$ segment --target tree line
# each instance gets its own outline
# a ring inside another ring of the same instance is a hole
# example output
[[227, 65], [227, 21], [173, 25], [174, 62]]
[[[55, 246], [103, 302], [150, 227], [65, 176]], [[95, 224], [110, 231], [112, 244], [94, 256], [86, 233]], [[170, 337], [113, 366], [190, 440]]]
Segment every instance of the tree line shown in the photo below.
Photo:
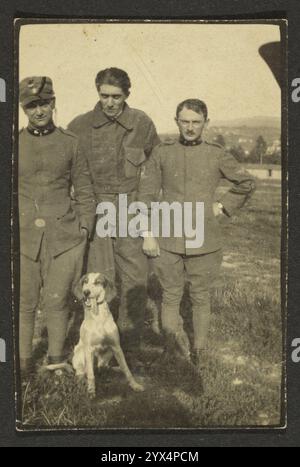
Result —
[[227, 147], [226, 141], [223, 135], [221, 133], [215, 137], [214, 141], [224, 147], [240, 162], [248, 163], [269, 164], [274, 164], [281, 165], [281, 151], [275, 151], [271, 154], [267, 154], [268, 145], [263, 136], [259, 135], [256, 140], [255, 144], [251, 150], [250, 153], [246, 153], [245, 149], [239, 144]]

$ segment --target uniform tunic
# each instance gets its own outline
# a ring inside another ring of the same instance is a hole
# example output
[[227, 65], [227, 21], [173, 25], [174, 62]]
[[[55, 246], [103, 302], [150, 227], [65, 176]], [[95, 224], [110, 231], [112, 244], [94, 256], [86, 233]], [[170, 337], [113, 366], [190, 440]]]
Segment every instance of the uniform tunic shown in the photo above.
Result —
[[87, 158], [97, 199], [102, 200], [105, 194], [131, 193], [137, 190], [141, 166], [149, 156], [153, 148], [160, 142], [154, 125], [150, 118], [142, 111], [130, 108], [126, 103], [122, 113], [115, 119], [109, 119], [103, 112], [99, 102], [93, 110], [74, 119], [69, 125], [70, 130], [79, 136], [81, 146]]
[[[85, 157], [78, 151], [78, 140], [75, 135], [68, 131], [57, 128], [52, 133], [42, 136], [32, 135], [26, 128], [21, 131], [19, 137], [19, 157], [18, 166], [20, 233], [20, 241], [21, 253], [31, 259], [36, 260], [40, 249], [41, 239], [45, 233], [49, 250], [54, 258], [83, 241], [79, 227], [85, 227], [90, 233], [93, 227], [95, 214], [95, 205], [88, 167]], [[73, 183], [75, 202], [73, 202], [70, 195], [71, 184]]]
[[[205, 142], [194, 146], [186, 146], [176, 141], [171, 140], [156, 147], [150, 159], [146, 164], [140, 182], [138, 199], [146, 203], [150, 207], [151, 201], [166, 201], [170, 203], [177, 202], [182, 206], [184, 202], [191, 202], [194, 207], [196, 202], [204, 202], [204, 244], [198, 248], [187, 248], [185, 235], [179, 238], [174, 236], [174, 222], [172, 218], [171, 233], [170, 238], [160, 238], [159, 243], [163, 249], [176, 253], [188, 255], [204, 254], [216, 251], [222, 247], [223, 241], [219, 223], [213, 212], [213, 204], [216, 190], [220, 183], [221, 179], [226, 179], [232, 183], [232, 187], [219, 201], [223, 204], [226, 214], [230, 217], [235, 210], [243, 205], [254, 189], [254, 181], [250, 174], [245, 171], [232, 155], [228, 154], [218, 145]], [[193, 209], [193, 222], [195, 226], [195, 209]]]

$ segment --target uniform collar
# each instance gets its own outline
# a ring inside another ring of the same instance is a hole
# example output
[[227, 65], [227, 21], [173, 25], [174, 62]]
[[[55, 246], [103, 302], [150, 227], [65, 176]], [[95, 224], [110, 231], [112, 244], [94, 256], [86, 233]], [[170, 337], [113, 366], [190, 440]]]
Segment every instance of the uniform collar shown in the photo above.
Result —
[[124, 108], [121, 114], [116, 117], [118, 118], [112, 119], [106, 116], [101, 107], [100, 101], [95, 106], [93, 113], [93, 124], [94, 128], [98, 128], [103, 126], [114, 121], [118, 123], [127, 130], [132, 130], [134, 126], [133, 123], [132, 113], [130, 107], [124, 102]]
[[193, 141], [189, 141], [185, 140], [181, 135], [179, 139], [180, 144], [184, 145], [185, 146], [196, 146], [202, 144], [203, 140], [201, 138]]
[[50, 122], [46, 127], [40, 128], [39, 129], [34, 127], [29, 124], [27, 128], [27, 131], [32, 135], [37, 137], [49, 135], [55, 131], [56, 127], [53, 122]]

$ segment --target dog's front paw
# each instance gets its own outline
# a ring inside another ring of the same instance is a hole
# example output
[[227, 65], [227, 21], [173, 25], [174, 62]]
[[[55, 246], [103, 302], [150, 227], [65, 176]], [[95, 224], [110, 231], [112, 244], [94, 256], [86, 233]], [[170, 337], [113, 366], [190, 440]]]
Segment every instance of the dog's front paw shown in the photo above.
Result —
[[130, 387], [133, 391], [138, 392], [143, 392], [145, 391], [145, 387], [141, 384], [135, 381], [133, 381], [130, 383]]
[[86, 384], [86, 380], [85, 375], [84, 373], [76, 373], [76, 379], [79, 384]]
[[88, 391], [88, 396], [90, 400], [94, 400], [96, 397], [96, 392], [94, 391]]
[[88, 394], [90, 399], [94, 399], [96, 396], [96, 392], [95, 381], [93, 380], [89, 380], [88, 383]]
[[96, 397], [96, 391], [94, 390], [89, 389], [88, 392], [88, 396], [90, 400], [94, 400]]

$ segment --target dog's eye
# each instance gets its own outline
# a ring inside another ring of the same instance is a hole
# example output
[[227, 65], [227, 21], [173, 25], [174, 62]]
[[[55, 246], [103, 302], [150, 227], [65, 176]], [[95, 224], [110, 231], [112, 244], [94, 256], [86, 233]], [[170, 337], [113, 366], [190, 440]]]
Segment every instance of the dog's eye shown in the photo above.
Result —
[[88, 278], [86, 278], [83, 280], [83, 284], [87, 284], [88, 282]]
[[97, 280], [93, 283], [96, 285], [101, 285], [101, 281], [99, 280]]

